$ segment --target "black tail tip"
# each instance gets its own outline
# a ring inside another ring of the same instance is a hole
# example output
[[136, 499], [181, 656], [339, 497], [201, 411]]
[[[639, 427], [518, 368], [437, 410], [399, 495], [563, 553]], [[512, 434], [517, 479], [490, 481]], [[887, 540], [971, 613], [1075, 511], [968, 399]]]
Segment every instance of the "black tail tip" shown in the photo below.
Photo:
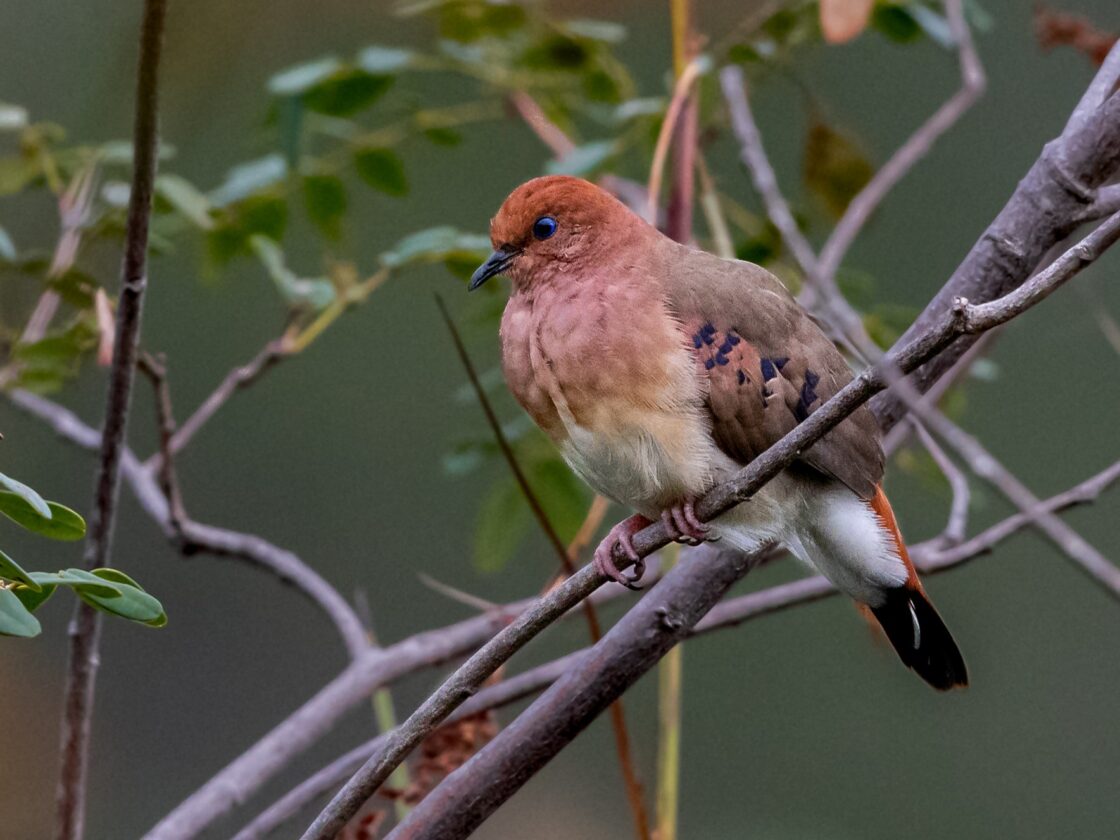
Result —
[[902, 661], [935, 689], [943, 691], [966, 687], [968, 683], [967, 669], [962, 656], [951, 634], [933, 606], [921, 591], [905, 587], [888, 590], [885, 603], [871, 609]]

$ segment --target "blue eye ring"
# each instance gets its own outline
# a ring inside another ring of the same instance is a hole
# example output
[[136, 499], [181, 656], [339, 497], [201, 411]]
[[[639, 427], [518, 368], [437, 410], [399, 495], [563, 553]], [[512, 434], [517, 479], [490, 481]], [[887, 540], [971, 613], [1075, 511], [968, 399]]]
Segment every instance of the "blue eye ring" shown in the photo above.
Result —
[[532, 227], [532, 234], [538, 240], [544, 240], [550, 238], [556, 231], [558, 227], [557, 221], [552, 216], [542, 216], [535, 221]]

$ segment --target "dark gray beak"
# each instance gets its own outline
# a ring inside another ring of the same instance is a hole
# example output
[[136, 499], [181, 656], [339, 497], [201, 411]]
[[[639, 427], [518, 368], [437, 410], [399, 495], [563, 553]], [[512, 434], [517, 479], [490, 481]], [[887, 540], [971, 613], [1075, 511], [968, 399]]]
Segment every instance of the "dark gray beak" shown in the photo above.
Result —
[[503, 273], [513, 259], [517, 256], [518, 252], [499, 249], [493, 251], [484, 263], [473, 273], [467, 291], [473, 291], [483, 284], [493, 276]]

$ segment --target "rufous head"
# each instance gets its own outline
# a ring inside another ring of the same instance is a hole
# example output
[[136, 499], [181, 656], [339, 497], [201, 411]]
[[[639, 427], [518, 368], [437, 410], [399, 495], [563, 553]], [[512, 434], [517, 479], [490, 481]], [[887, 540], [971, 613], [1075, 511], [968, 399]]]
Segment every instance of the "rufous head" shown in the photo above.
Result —
[[530, 180], [515, 189], [507, 198], [491, 221], [490, 232], [493, 253], [473, 274], [469, 287], [472, 291], [494, 276], [505, 273], [521, 288], [563, 277], [579, 277], [585, 270], [601, 264], [637, 235], [642, 235], [649, 226], [612, 195], [590, 182], [570, 176], [545, 176]]

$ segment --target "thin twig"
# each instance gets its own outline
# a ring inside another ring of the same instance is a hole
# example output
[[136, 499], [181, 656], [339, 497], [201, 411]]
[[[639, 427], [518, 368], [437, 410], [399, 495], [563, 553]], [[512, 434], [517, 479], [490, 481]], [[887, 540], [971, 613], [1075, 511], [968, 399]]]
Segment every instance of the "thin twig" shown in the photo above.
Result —
[[[289, 355], [290, 351], [284, 338], [271, 340], [246, 364], [230, 371], [219, 385], [179, 427], [172, 438], [168, 448], [173, 455], [180, 452], [194, 436], [239, 389], [247, 388], [276, 363]], [[157, 469], [162, 456], [158, 453], [150, 457], [144, 466], [149, 469]]]
[[[571, 553], [561, 540], [520, 465], [474, 367], [461, 336], [441, 297], [437, 293], [436, 300], [459, 357], [497, 443], [538, 523], [560, 560], [563, 568], [570, 578], [577, 570]], [[619, 701], [611, 706], [611, 719], [617, 753], [629, 803], [633, 813], [639, 840], [646, 840], [649, 835], [649, 822], [645, 812], [640, 786], [635, 769], [623, 704]], [[601, 624], [593, 604], [585, 599], [582, 604], [593, 645], [602, 638]]]
[[[147, 277], [148, 236], [155, 176], [158, 163], [158, 70], [167, 0], [145, 0], [140, 34], [133, 141], [133, 172], [127, 218], [114, 351], [109, 377], [94, 500], [83, 558], [86, 569], [103, 567], [109, 559], [119, 491], [121, 458], [124, 448]], [[55, 837], [59, 840], [79, 840], [84, 832], [88, 748], [100, 636], [100, 613], [80, 600], [70, 627], [69, 663], [61, 737], [61, 765], [57, 795]]]
[[647, 187], [647, 205], [643, 217], [652, 224], [656, 224], [657, 210], [663, 175], [671, 140], [689, 100], [690, 92], [703, 67], [700, 61], [694, 60], [689, 63], [676, 81], [656, 142]]
[[971, 495], [968, 480], [964, 473], [930, 434], [921, 422], [911, 418], [910, 423], [924, 446], [949, 484], [951, 495], [951, 505], [945, 528], [939, 538], [944, 544], [955, 545], [963, 542], [966, 533]]
[[[202, 552], [237, 558], [267, 571], [311, 600], [332, 621], [351, 656], [361, 655], [368, 646], [364, 625], [344, 598], [323, 578], [295, 554], [253, 534], [239, 532], [184, 519], [179, 534], [171, 528], [169, 504], [153, 473], [139, 462], [134, 454], [126, 446], [123, 457], [122, 469], [132, 491], [147, 515], [155, 522], [180, 551], [188, 554]], [[61, 436], [87, 449], [97, 449], [100, 438], [99, 433], [79, 419], [73, 412], [42, 397], [17, 389], [7, 395], [13, 404], [50, 425]]]
[[143, 352], [139, 358], [139, 368], [150, 380], [155, 391], [158, 428], [161, 458], [159, 464], [158, 477], [160, 488], [168, 502], [168, 523], [172, 531], [182, 540], [182, 524], [188, 520], [176, 472], [171, 444], [176, 428], [165, 361]]
[[515, 91], [509, 95], [509, 101], [523, 121], [552, 152], [555, 159], [562, 159], [575, 148], [574, 142], [554, 123], [549, 119], [535, 99], [524, 91]]
[[848, 250], [881, 202], [930, 150], [936, 141], [958, 122], [984, 92], [986, 85], [985, 75], [963, 13], [962, 0], [947, 0], [944, 4], [949, 25], [957, 45], [961, 80], [959, 90], [949, 99], [899, 147], [857, 195], [851, 201], [819, 253], [819, 276], [824, 283], [831, 285], [833, 294], [840, 295], [835, 286], [835, 276]]

